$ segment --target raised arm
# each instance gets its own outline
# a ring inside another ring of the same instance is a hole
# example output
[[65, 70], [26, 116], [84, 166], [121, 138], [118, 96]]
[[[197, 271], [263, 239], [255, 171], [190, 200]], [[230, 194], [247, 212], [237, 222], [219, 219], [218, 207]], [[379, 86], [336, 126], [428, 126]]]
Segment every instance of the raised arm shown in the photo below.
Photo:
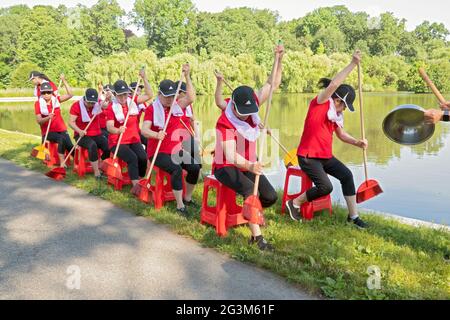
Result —
[[[272, 71], [263, 87], [259, 90], [257, 94], [260, 105], [261, 105], [267, 100], [269, 96], [272, 79], [274, 76], [274, 91], [278, 89], [281, 83], [282, 75], [282, 62], [285, 51], [283, 45], [276, 45], [274, 52], [274, 63]], [[278, 60], [278, 67], [274, 71], [275, 61]]]
[[189, 64], [184, 64], [182, 68], [183, 72], [186, 82], [186, 95], [178, 100], [178, 105], [183, 109], [190, 105], [195, 101], [196, 97], [195, 89], [192, 82], [190, 75], [190, 68]]
[[227, 106], [227, 104], [223, 98], [222, 94], [223, 90], [224, 78], [222, 74], [218, 72], [214, 71], [216, 78], [217, 81], [215, 93], [215, 100], [216, 106], [222, 110], [225, 110]]
[[66, 90], [66, 94], [61, 96], [60, 97], [60, 101], [61, 103], [66, 101], [72, 98], [73, 97], [73, 93], [71, 88], [66, 80], [64, 75], [62, 73], [60, 77], [60, 78], [62, 81]]
[[143, 81], [144, 85], [144, 94], [137, 97], [137, 104], [140, 104], [145, 102], [153, 98], [153, 93], [150, 85], [146, 76], [145, 70], [143, 69], [142, 68], [139, 72], [139, 74]]
[[358, 64], [361, 60], [361, 52], [358, 50], [356, 50], [349, 65], [348, 65], [333, 78], [331, 82], [324, 90], [319, 93], [317, 101], [320, 105], [328, 101], [337, 89], [345, 80], [352, 71]]

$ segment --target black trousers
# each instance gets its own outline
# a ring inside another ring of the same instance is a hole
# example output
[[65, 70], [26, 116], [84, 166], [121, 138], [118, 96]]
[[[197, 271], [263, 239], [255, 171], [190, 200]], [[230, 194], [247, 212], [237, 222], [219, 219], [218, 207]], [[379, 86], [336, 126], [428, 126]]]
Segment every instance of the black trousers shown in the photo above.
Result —
[[[66, 130], [65, 132], [49, 132], [47, 138], [47, 140], [58, 144], [58, 152], [59, 154], [63, 154], [66, 152], [64, 151], [70, 152], [70, 151], [73, 147], [73, 145], [69, 135]], [[44, 138], [43, 136], [42, 141]]]
[[[94, 162], [98, 160], [98, 149], [103, 151], [102, 157], [102, 161], [110, 157], [110, 152], [108, 146], [108, 140], [101, 134], [97, 136], [85, 136], [80, 139], [78, 145], [88, 150], [89, 157], [89, 161]], [[74, 138], [78, 140], [79, 136], [76, 136]]]
[[156, 158], [155, 165], [164, 171], [171, 175], [171, 182], [173, 190], [178, 191], [182, 190], [182, 171], [183, 169], [187, 171], [186, 182], [192, 185], [197, 184], [199, 176], [200, 170], [200, 166], [194, 163], [192, 156], [187, 152], [182, 150], [178, 155], [172, 155], [164, 153], [159, 153]]
[[[145, 151], [140, 143], [133, 144], [121, 144], [118, 151], [117, 156], [122, 160], [126, 162], [128, 167], [128, 173], [131, 180], [137, 180], [141, 177], [145, 177], [147, 166], [147, 156]], [[111, 150], [112, 153], [114, 153], [117, 146], [114, 146]]]
[[[247, 171], [242, 172], [237, 167], [223, 167], [214, 171], [214, 175], [219, 182], [235, 191], [246, 199], [253, 194], [255, 174]], [[261, 174], [258, 188], [259, 196], [263, 209], [269, 207], [276, 203], [278, 195], [268, 180], [264, 175]]]
[[106, 128], [101, 128], [102, 135], [108, 140], [108, 137], [109, 133]]
[[334, 157], [330, 159], [307, 158], [298, 156], [298, 158], [301, 169], [307, 174], [314, 184], [314, 186], [306, 192], [307, 201], [312, 201], [321, 197], [329, 194], [332, 192], [333, 188], [332, 184], [328, 176], [328, 174], [338, 179], [341, 183], [344, 196], [353, 196], [356, 194], [354, 182], [352, 173], [344, 164]]
[[200, 149], [198, 143], [197, 143], [192, 135], [190, 135], [189, 139], [184, 140], [182, 143], [183, 150], [187, 151], [189, 154], [193, 155], [193, 157], [194, 163], [200, 165], [200, 169], [201, 167], [201, 162]]
[[140, 133], [141, 144], [145, 145], [144, 146], [145, 151], [146, 150], [148, 142], [148, 139], [145, 137]]

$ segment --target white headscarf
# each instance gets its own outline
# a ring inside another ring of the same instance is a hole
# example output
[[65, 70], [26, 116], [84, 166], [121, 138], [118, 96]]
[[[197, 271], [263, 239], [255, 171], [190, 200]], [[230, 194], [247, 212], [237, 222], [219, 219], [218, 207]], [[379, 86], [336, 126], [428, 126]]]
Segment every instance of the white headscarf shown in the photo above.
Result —
[[329, 99], [330, 103], [329, 109], [327, 114], [328, 118], [328, 120], [332, 122], [337, 124], [340, 128], [343, 128], [344, 126], [344, 120], [343, 113], [341, 112], [337, 113], [336, 107], [333, 99], [331, 98]]
[[[82, 122], [83, 122], [87, 123], [91, 121], [91, 119], [87, 111], [86, 107], [84, 103], [84, 98], [82, 98], [79, 102], [81, 113]], [[93, 108], [92, 115], [100, 114], [102, 111], [100, 103], [96, 102]]]
[[258, 113], [251, 115], [253, 123], [257, 126], [253, 127], [245, 121], [241, 120], [237, 118], [233, 111], [233, 101], [230, 99], [225, 111], [225, 114], [228, 119], [240, 134], [247, 140], [253, 142], [257, 140], [260, 134], [260, 130], [258, 125], [259, 125], [261, 121]]
[[[122, 106], [116, 99], [113, 100], [112, 109], [116, 118], [119, 123], [123, 123], [125, 119]], [[132, 115], [138, 115], [139, 113], [138, 107], [134, 101], [132, 101], [130, 97], [127, 98], [128, 112]]]
[[[161, 103], [158, 97], [154, 100], [153, 104], [153, 125], [160, 128], [164, 128], [165, 122], [165, 115], [164, 108]], [[181, 107], [177, 104], [175, 104], [172, 109], [172, 114], [173, 116], [180, 117], [184, 115], [184, 113]]]
[[[49, 115], [49, 111], [47, 105], [47, 103], [43, 97], [40, 97], [39, 99], [40, 113], [45, 116], [47, 116]], [[51, 97], [52, 107], [53, 105], [53, 110], [57, 108], [60, 108], [60, 103], [56, 97], [52, 95]]]

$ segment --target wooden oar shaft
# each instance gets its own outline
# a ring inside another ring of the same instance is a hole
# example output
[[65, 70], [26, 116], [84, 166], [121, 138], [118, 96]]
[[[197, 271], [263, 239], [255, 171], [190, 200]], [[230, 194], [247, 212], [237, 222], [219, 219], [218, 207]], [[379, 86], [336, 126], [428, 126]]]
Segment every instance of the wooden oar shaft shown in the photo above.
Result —
[[[223, 81], [228, 88], [229, 88], [232, 93], [234, 89], [232, 87], [228, 81], [224, 78], [223, 77]], [[216, 70], [214, 70], [215, 75], [217, 75], [219, 72]]]
[[[365, 138], [365, 131], [363, 102], [362, 81], [362, 70], [361, 65], [362, 64], [358, 63], [358, 92], [360, 108], [360, 118], [361, 134], [363, 141]], [[367, 152], [365, 148], [363, 148], [363, 155], [364, 167], [366, 182], [368, 179], [367, 156]]]
[[[126, 127], [129, 118], [130, 112], [130, 107], [131, 105], [134, 101], [138, 90], [134, 90], [130, 105], [128, 105], [127, 115], [124, 122], [123, 126]], [[113, 160], [115, 160], [117, 156], [123, 136], [125, 132], [124, 130], [119, 136], [118, 143], [117, 141], [116, 149], [113, 156]], [[139, 76], [136, 87], [138, 89], [141, 79]]]
[[445, 98], [444, 98], [440, 92], [429, 77], [425, 71], [424, 68], [419, 68], [419, 72], [421, 76], [423, 79], [427, 84], [439, 101], [441, 103], [445, 104], [446, 102]]
[[[83, 137], [80, 136], [77, 140], [75, 144], [66, 157], [63, 162], [63, 166], [66, 163], [70, 156], [76, 148], [77, 147], [79, 142]], [[89, 128], [91, 124], [97, 115], [98, 114], [94, 114], [90, 121], [83, 131], [87, 131]]]
[[[169, 122], [171, 118], [174, 105], [177, 103], [177, 100], [181, 86], [183, 77], [183, 71], [182, 71], [180, 76], [180, 80], [179, 80], [176, 93], [173, 101], [169, 111], [169, 115], [167, 117], [163, 130], [164, 134], [166, 132]], [[152, 160], [150, 167], [145, 178], [145, 180], [149, 180], [154, 166], [155, 164], [158, 153], [163, 141], [164, 140], [159, 140], [154, 154]]]
[[[267, 130], [266, 126], [268, 122], [268, 119], [272, 102], [273, 92], [274, 92], [275, 74], [278, 68], [278, 64], [279, 56], [277, 53], [276, 55], [271, 75], [271, 80], [269, 94], [266, 111], [263, 124], [263, 134], [259, 152], [259, 156], [257, 160], [258, 161], [262, 163], [263, 154], [266, 138]], [[255, 196], [257, 196], [258, 192], [260, 177], [260, 175], [256, 175], [255, 180], [253, 194]]]
[[[190, 134], [193, 137], [195, 137], [195, 134], [190, 126], [186, 125], [184, 121], [180, 118], [180, 121], [182, 124]], [[202, 150], [203, 154], [205, 151], [205, 150], [200, 142], [199, 141], [199, 146]]]

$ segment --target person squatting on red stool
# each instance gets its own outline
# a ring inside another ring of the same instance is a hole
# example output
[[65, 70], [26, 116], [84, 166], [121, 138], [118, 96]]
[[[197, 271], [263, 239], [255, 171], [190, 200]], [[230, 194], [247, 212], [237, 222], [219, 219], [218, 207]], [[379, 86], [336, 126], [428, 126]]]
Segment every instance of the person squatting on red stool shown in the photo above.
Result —
[[47, 130], [49, 120], [52, 119], [48, 135], [47, 140], [58, 144], [58, 156], [62, 167], [64, 160], [64, 155], [66, 151], [68, 152], [72, 149], [73, 145], [67, 132], [67, 128], [61, 113], [61, 103], [71, 99], [72, 95], [72, 91], [63, 75], [60, 75], [68, 94], [61, 96], [55, 96], [53, 86], [48, 82], [43, 82], [39, 87], [39, 95], [38, 99], [35, 103], [35, 110], [36, 120], [41, 128], [42, 139], [43, 141]]
[[[271, 207], [277, 200], [277, 194], [272, 185], [262, 173], [262, 165], [256, 157], [256, 142], [260, 133], [260, 119], [258, 115], [260, 105], [267, 101], [269, 96], [271, 79], [275, 77], [275, 91], [281, 83], [282, 67], [282, 60], [284, 52], [284, 47], [280, 45], [275, 48], [275, 59], [279, 58], [278, 67], [259, 91], [255, 93], [253, 89], [247, 86], [240, 86], [233, 91], [231, 99], [223, 100], [222, 96], [223, 78], [217, 77], [217, 84], [215, 97], [217, 106], [223, 111], [216, 124], [216, 145], [213, 166], [213, 173], [219, 182], [235, 191], [246, 199], [253, 194], [254, 183], [256, 175], [260, 175], [259, 190], [259, 198], [263, 208]], [[256, 243], [260, 250], [270, 250], [274, 248], [263, 238], [259, 224], [248, 223], [253, 237], [249, 240], [251, 244]]]
[[343, 130], [344, 124], [343, 111], [347, 108], [353, 112], [354, 110], [353, 103], [356, 97], [355, 90], [349, 85], [342, 83], [361, 60], [361, 52], [355, 51], [351, 63], [335, 76], [333, 80], [322, 78], [318, 84], [325, 89], [311, 101], [305, 121], [304, 129], [298, 149], [297, 154], [299, 162], [301, 168], [316, 185], [295, 199], [287, 201], [286, 205], [293, 220], [301, 220], [300, 207], [303, 203], [315, 200], [331, 193], [333, 188], [328, 173], [340, 181], [349, 212], [348, 221], [361, 228], [366, 228], [367, 224], [359, 217], [356, 204], [356, 192], [352, 173], [345, 165], [333, 156], [332, 152], [333, 132], [343, 142], [362, 148], [367, 148], [368, 144], [367, 140], [360, 140], [356, 139]]
[[[98, 149], [102, 149], [102, 160], [108, 159], [110, 154], [107, 140], [102, 133], [100, 125], [100, 117], [103, 113], [102, 107], [98, 100], [98, 91], [92, 88], [87, 89], [83, 98], [71, 105], [69, 125], [74, 131], [74, 139], [77, 140], [81, 137], [78, 145], [88, 150], [89, 160], [91, 163], [94, 174], [97, 179], [101, 179], [103, 177], [99, 169], [98, 154]], [[85, 130], [94, 115], [95, 117], [87, 130]]]
[[[120, 134], [124, 133], [117, 156], [127, 163], [129, 176], [131, 180], [133, 187], [138, 184], [140, 176], [142, 178], [145, 176], [147, 167], [147, 157], [144, 149], [141, 143], [139, 132], [139, 114], [138, 105], [152, 98], [153, 94], [144, 70], [140, 70], [139, 74], [144, 83], [145, 95], [136, 96], [133, 102], [129, 96], [131, 91], [126, 82], [120, 79], [114, 83], [114, 97], [108, 106], [106, 114], [107, 118], [107, 128], [109, 133], [108, 138], [108, 144], [111, 152], [115, 152]], [[126, 128], [123, 124], [129, 111], [130, 114]]]
[[[177, 205], [177, 213], [183, 216], [187, 216], [188, 212], [185, 205], [194, 206], [195, 204], [192, 199], [192, 195], [195, 187], [198, 181], [200, 170], [200, 165], [195, 163], [193, 156], [188, 152], [182, 149], [182, 144], [184, 128], [179, 120], [184, 114], [183, 110], [187, 107], [192, 104], [196, 97], [195, 91], [190, 76], [190, 68], [188, 64], [184, 64], [183, 70], [187, 86], [186, 95], [179, 99], [172, 109], [172, 115], [169, 121], [166, 132], [162, 131], [164, 126], [176, 94], [177, 84], [171, 80], [164, 80], [160, 83], [158, 96], [152, 104], [146, 109], [143, 126], [141, 131], [142, 135], [148, 139], [147, 154], [151, 162], [155, 154], [156, 149], [159, 140], [163, 140], [155, 162], [156, 166], [171, 175], [171, 182]], [[183, 179], [183, 169], [187, 171], [186, 182], [186, 191], [183, 199], [182, 177]]]

